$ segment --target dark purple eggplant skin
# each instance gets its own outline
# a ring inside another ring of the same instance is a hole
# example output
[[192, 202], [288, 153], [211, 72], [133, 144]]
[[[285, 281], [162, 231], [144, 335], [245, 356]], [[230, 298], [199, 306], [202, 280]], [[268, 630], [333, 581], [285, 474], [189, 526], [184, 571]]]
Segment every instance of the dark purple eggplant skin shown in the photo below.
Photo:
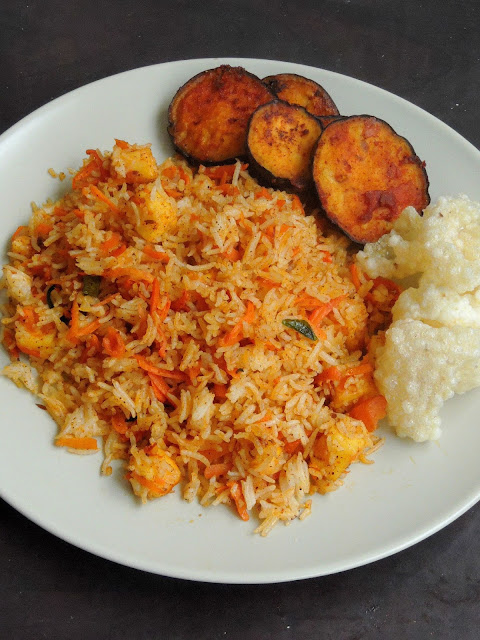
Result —
[[[284, 73], [265, 77], [262, 81], [270, 88], [277, 98], [293, 104], [298, 104], [303, 107], [310, 113], [316, 117], [334, 115], [338, 115], [338, 109], [333, 99], [323, 86], [311, 79], [298, 74], [288, 73]], [[298, 82], [299, 84], [305, 83], [311, 87], [314, 91], [314, 95], [303, 94], [305, 100], [297, 102], [281, 94], [288, 88], [290, 79], [293, 83]], [[309, 104], [316, 98], [321, 99], [322, 108], [317, 103], [313, 109]]]
[[213, 166], [229, 164], [233, 163], [238, 159], [243, 161], [247, 159], [247, 153], [240, 154], [221, 160], [214, 160], [202, 159], [197, 157], [178, 144], [175, 138], [175, 125], [173, 113], [176, 101], [187, 90], [190, 85], [193, 85], [205, 75], [222, 68], [229, 69], [237, 69], [257, 83], [263, 86], [273, 99], [276, 98], [269, 88], [255, 75], [241, 67], [233, 68], [228, 65], [221, 65], [218, 67], [208, 69], [197, 74], [184, 83], [176, 92], [171, 101], [168, 110], [168, 120], [167, 131], [175, 150], [181, 155], [193, 166], [197, 166], [201, 165], [208, 166]]
[[[309, 170], [310, 179], [301, 180], [294, 182], [287, 178], [276, 176], [258, 162], [249, 147], [248, 134], [252, 122], [258, 111], [270, 105], [284, 105], [297, 111], [303, 112], [308, 118], [316, 122], [321, 130], [322, 127], [320, 121], [302, 107], [298, 105], [293, 105], [287, 102], [277, 99], [260, 106], [250, 117], [247, 135], [247, 147], [249, 167], [250, 173], [264, 186], [271, 187], [293, 193], [300, 194], [315, 193], [313, 178]], [[313, 148], [317, 148], [315, 144]]]

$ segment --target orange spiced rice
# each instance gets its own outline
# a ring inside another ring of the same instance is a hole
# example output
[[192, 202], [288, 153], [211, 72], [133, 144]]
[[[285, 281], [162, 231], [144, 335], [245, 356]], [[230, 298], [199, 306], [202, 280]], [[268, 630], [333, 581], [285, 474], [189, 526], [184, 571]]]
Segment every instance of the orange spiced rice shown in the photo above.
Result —
[[329, 229], [319, 216], [306, 214], [298, 196], [259, 186], [240, 162], [232, 165], [193, 168], [176, 156], [158, 166], [149, 147], [117, 141], [111, 153], [88, 149], [83, 165], [73, 178], [71, 190], [58, 201], [34, 208], [30, 221], [13, 234], [2, 281], [9, 298], [3, 309], [3, 343], [12, 360], [3, 372], [17, 384], [33, 392], [59, 426], [55, 444], [75, 454], [103, 453], [102, 472], [110, 476], [113, 464], [122, 464], [133, 492], [144, 501], [166, 495], [176, 487], [188, 501], [198, 499], [203, 506], [227, 504], [245, 521], [254, 516], [258, 532], [265, 536], [277, 522], [306, 517], [312, 508], [312, 494], [336, 490], [353, 461], [369, 462], [366, 456], [382, 443], [373, 432], [386, 407], [373, 382], [373, 348], [390, 320], [390, 309], [399, 293], [389, 281], [368, 279], [354, 264], [354, 250], [344, 236]]

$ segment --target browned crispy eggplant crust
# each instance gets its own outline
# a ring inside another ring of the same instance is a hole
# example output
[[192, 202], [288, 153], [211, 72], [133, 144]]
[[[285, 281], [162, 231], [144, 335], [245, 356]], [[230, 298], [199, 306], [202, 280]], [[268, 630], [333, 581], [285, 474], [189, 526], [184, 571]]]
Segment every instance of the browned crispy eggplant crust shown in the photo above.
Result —
[[331, 123], [322, 133], [314, 153], [313, 164], [313, 176], [319, 198], [326, 215], [352, 239], [359, 243], [373, 242], [391, 230], [393, 223], [406, 206], [412, 206], [420, 213], [430, 201], [428, 190], [428, 178], [424, 166], [407, 140], [399, 135], [385, 122], [372, 116], [362, 115], [348, 117]]
[[322, 131], [320, 123], [302, 107], [276, 100], [259, 107], [253, 114], [249, 123], [247, 138], [247, 147], [251, 166], [261, 180], [271, 186], [284, 189], [303, 191], [312, 186], [311, 162], [313, 149]]
[[330, 115], [328, 116], [317, 116], [317, 118], [320, 122], [322, 126], [322, 129], [326, 128], [330, 123], [343, 118], [346, 116], [336, 115]]
[[339, 111], [331, 97], [323, 87], [312, 80], [299, 75], [286, 73], [266, 77], [262, 80], [272, 91], [278, 98], [291, 104], [295, 104], [303, 107], [310, 113], [316, 116], [325, 116], [338, 115]]
[[194, 163], [215, 164], [232, 161], [246, 154], [246, 135], [249, 118], [257, 107], [273, 99], [273, 95], [260, 79], [240, 67], [224, 65], [201, 73], [191, 79], [177, 91], [169, 107], [169, 122], [168, 131], [177, 150]]

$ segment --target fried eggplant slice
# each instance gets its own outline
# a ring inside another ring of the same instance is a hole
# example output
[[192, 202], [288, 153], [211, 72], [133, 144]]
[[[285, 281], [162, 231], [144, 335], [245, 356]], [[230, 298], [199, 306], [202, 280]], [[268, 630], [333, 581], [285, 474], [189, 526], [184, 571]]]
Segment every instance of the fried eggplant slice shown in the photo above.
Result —
[[303, 107], [310, 113], [315, 116], [334, 116], [340, 113], [331, 97], [323, 87], [312, 80], [296, 74], [285, 73], [266, 77], [262, 80], [272, 91], [278, 98], [291, 104], [295, 104]]
[[373, 242], [391, 230], [393, 223], [406, 206], [413, 206], [420, 214], [429, 202], [428, 178], [422, 161], [418, 158], [409, 142], [398, 134], [384, 121], [369, 115], [347, 117], [333, 122], [324, 129], [316, 147], [313, 160], [313, 178], [321, 204], [327, 216], [353, 240], [361, 244]]
[[251, 167], [263, 182], [275, 187], [289, 190], [304, 191], [312, 187], [311, 162], [313, 150], [322, 130], [319, 121], [301, 107], [276, 100], [259, 107], [253, 114], [250, 120], [247, 137], [247, 146]]
[[246, 155], [246, 135], [249, 118], [257, 107], [273, 99], [273, 95], [260, 79], [240, 67], [233, 67], [224, 65], [201, 73], [191, 79], [177, 91], [169, 107], [169, 122], [168, 131], [176, 149], [189, 160], [197, 164], [215, 164], [231, 162]]

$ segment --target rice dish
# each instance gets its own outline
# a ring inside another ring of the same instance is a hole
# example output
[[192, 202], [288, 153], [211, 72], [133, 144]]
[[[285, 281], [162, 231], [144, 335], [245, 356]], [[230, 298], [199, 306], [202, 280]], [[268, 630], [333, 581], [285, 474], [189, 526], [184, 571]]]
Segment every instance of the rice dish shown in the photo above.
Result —
[[113, 464], [122, 464], [134, 493], [144, 502], [179, 489], [186, 500], [198, 499], [203, 506], [230, 504], [244, 521], [254, 514], [259, 522], [256, 531], [265, 536], [278, 521], [287, 522], [310, 513], [312, 494], [336, 490], [353, 461], [369, 462], [366, 456], [382, 443], [374, 433], [382, 401], [374, 382], [371, 346], [390, 321], [390, 310], [398, 294], [383, 277], [371, 280], [356, 271], [350, 241], [304, 210], [298, 196], [261, 187], [241, 164], [194, 169], [177, 156], [158, 166], [148, 145], [131, 145], [119, 140], [111, 152], [90, 149], [81, 169], [73, 176], [72, 189], [60, 200], [34, 208], [30, 221], [14, 233], [2, 282], [9, 296], [3, 311], [3, 343], [12, 358], [3, 373], [39, 397], [39, 407], [46, 409], [59, 426], [55, 444], [77, 455], [103, 452], [102, 473], [110, 476]]

